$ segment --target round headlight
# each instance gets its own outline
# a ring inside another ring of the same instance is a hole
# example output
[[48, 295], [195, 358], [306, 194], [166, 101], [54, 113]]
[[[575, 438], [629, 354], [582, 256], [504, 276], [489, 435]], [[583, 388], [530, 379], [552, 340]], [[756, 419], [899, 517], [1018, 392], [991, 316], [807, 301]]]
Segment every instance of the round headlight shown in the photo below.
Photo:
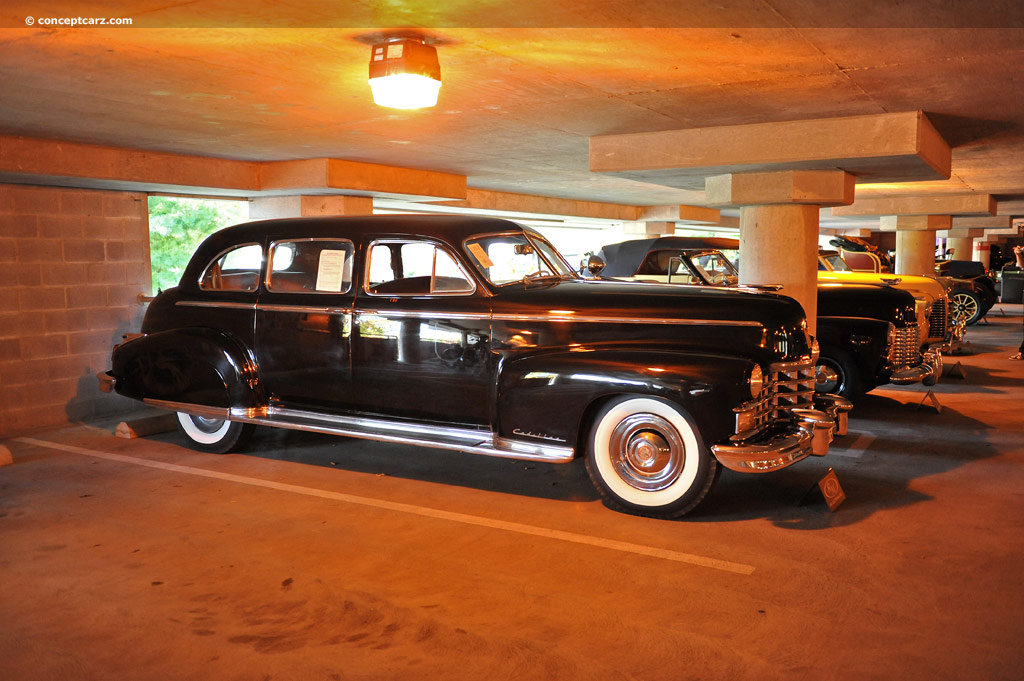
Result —
[[752, 398], [757, 398], [762, 390], [764, 381], [763, 378], [763, 374], [760, 365], [755, 364], [752, 369], [748, 381]]

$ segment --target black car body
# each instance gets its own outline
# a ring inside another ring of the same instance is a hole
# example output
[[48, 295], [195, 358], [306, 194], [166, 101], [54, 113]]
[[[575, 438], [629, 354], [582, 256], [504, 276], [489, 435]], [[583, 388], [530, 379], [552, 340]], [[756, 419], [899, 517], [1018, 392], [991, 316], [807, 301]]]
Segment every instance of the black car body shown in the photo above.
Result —
[[[915, 298], [910, 294], [889, 286], [819, 283], [817, 329], [820, 351], [815, 385], [818, 392], [838, 394], [848, 399], [854, 399], [864, 392], [886, 383], [907, 384], [919, 382], [934, 384], [941, 372], [941, 354], [922, 348]], [[718, 248], [736, 248], [736, 240], [677, 237], [671, 236], [628, 241], [603, 247], [595, 257], [605, 265], [599, 270], [602, 277], [703, 286], [738, 286], [738, 274], [733, 265]]]
[[111, 371], [99, 375], [101, 387], [179, 413], [179, 423], [194, 447], [219, 453], [235, 447], [254, 423], [524, 459], [564, 463], [585, 452], [588, 472], [606, 500], [618, 508], [645, 515], [678, 516], [693, 508], [710, 488], [720, 464], [744, 472], [770, 471], [827, 451], [833, 430], [845, 430], [845, 400], [815, 398], [813, 376], [816, 351], [799, 304], [785, 296], [734, 291], [589, 281], [581, 279], [547, 241], [536, 232], [506, 220], [436, 216], [280, 219], [230, 227], [209, 237], [196, 252], [177, 287], [159, 294], [147, 310], [141, 333], [114, 348]]

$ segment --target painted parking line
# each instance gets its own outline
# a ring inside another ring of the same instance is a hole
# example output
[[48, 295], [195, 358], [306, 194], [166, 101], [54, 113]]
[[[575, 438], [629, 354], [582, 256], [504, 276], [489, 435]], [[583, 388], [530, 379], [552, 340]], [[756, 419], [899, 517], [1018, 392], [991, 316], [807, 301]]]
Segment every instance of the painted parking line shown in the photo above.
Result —
[[830, 448], [829, 455], [833, 455], [850, 458], [861, 458], [876, 439], [876, 436], [870, 433], [861, 433], [855, 440], [851, 441], [849, 445], [845, 447], [840, 447], [835, 441]]
[[752, 566], [696, 555], [614, 540], [512, 522], [504, 521], [372, 498], [283, 483], [117, 454], [24, 437], [13, 440], [17, 442], [97, 458], [184, 474], [221, 480], [402, 513], [463, 524], [494, 529], [667, 560], [749, 576], [756, 569]]

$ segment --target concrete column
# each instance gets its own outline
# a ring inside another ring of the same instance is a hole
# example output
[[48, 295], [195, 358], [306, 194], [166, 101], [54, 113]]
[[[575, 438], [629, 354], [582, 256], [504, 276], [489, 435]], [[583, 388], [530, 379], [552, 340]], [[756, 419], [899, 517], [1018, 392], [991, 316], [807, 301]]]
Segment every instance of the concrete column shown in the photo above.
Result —
[[974, 256], [974, 243], [975, 239], [968, 237], [948, 237], [946, 241], [946, 247], [954, 249], [953, 259], [960, 260], [971, 260]]
[[800, 301], [804, 308], [812, 334], [816, 332], [817, 300], [817, 266], [819, 211], [818, 205], [785, 205], [744, 206], [740, 208], [740, 284], [782, 284], [783, 293]]
[[991, 243], [986, 240], [980, 239], [974, 239], [972, 255], [972, 259], [983, 264], [986, 270], [990, 269]]
[[811, 333], [816, 334], [817, 300], [817, 256], [820, 207], [852, 204], [854, 196], [854, 176], [842, 171], [781, 171], [769, 173], [749, 173], [709, 177], [706, 181], [706, 194], [710, 206], [740, 206], [740, 283], [760, 285], [782, 284], [782, 294], [793, 297], [803, 306]]
[[883, 229], [896, 229], [896, 273], [908, 275], [927, 275], [934, 274], [937, 230], [950, 230], [952, 220], [949, 215], [899, 215], [895, 216], [883, 216], [881, 222]]
[[258, 197], [250, 201], [250, 219], [267, 219], [332, 215], [371, 215], [373, 211], [373, 201], [371, 197], [336, 195], [293, 195], [287, 196]]

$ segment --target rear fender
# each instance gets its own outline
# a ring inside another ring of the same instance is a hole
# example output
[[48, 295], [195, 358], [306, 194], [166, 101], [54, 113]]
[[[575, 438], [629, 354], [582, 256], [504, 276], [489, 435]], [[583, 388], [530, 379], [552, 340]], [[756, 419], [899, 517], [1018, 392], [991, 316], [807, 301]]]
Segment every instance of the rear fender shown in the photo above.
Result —
[[685, 409], [695, 421], [706, 443], [716, 442], [734, 433], [735, 424], [734, 407], [751, 399], [748, 379], [755, 362], [744, 358], [707, 354], [687, 354], [657, 351], [616, 349], [585, 352], [559, 352], [516, 359], [502, 363], [498, 379], [496, 409], [498, 432], [502, 437], [533, 440], [579, 448], [580, 433], [585, 433], [587, 416], [595, 405], [617, 395], [645, 395], [663, 398]]
[[116, 380], [116, 391], [125, 396], [141, 400], [147, 399], [228, 408], [232, 407], [253, 408], [266, 403], [254, 361], [241, 343], [227, 334], [213, 329], [196, 327], [163, 331], [142, 336], [116, 346], [112, 355], [112, 374]]

